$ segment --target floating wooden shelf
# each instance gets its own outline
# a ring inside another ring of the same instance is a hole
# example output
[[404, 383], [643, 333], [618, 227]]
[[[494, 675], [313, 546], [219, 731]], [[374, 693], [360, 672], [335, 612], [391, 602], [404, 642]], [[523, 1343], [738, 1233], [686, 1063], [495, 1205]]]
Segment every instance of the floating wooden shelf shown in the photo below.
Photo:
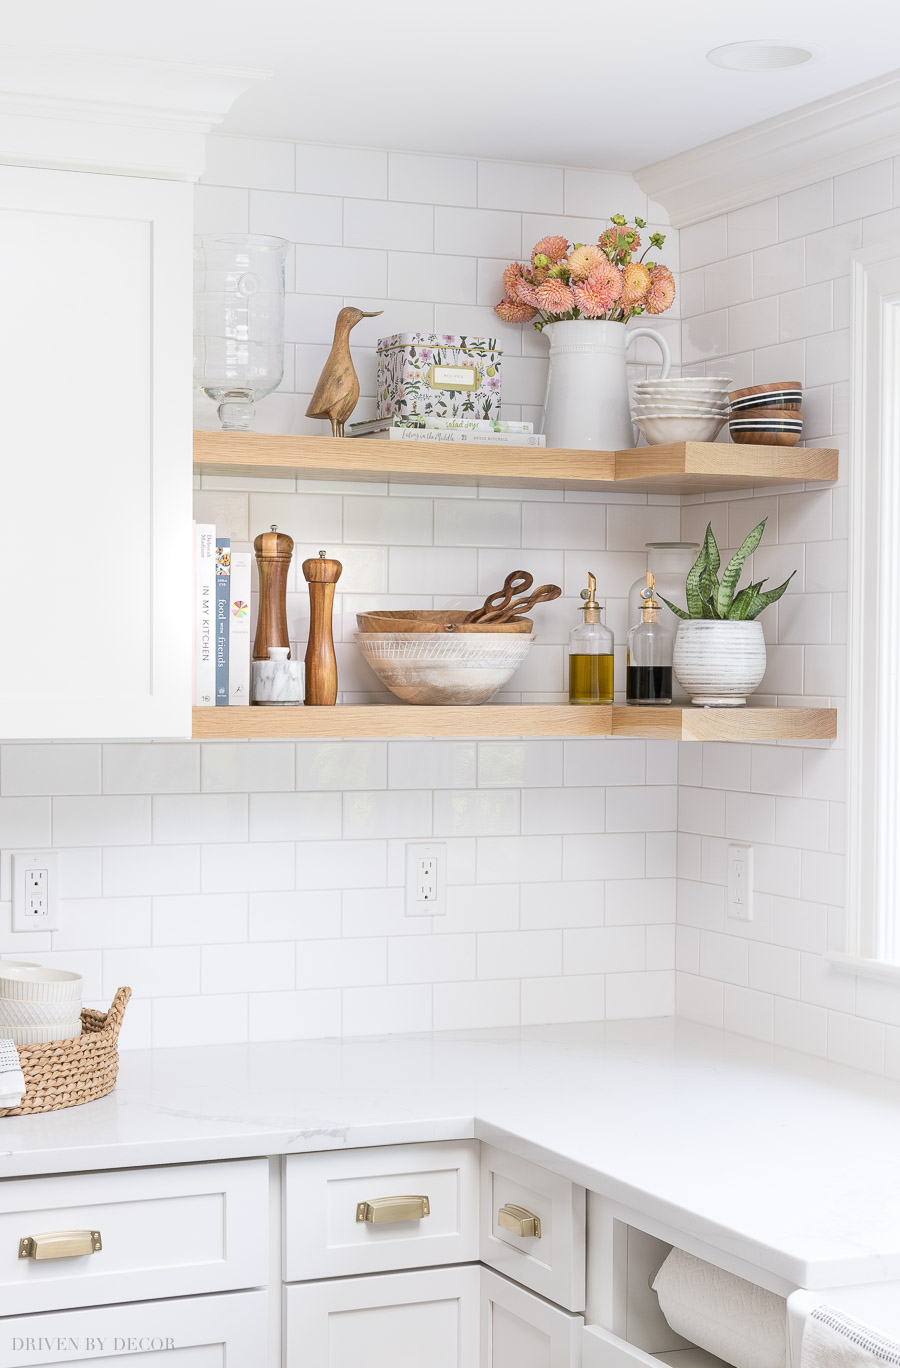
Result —
[[260, 707], [195, 708], [193, 712], [193, 739], [375, 739], [480, 737], [636, 737], [687, 740], [831, 740], [836, 736], [836, 713], [834, 709], [761, 707], [705, 709], [690, 706], [636, 707], [625, 705], [574, 706], [569, 704], [489, 705], [480, 706], [340, 705], [333, 707], [264, 708]]
[[591, 451], [509, 446], [392, 442], [368, 438], [340, 439], [322, 436], [197, 431], [194, 435], [194, 468], [199, 474], [305, 478], [473, 486], [595, 490], [603, 487], [634, 492], [689, 493], [837, 479], [838, 451], [807, 447], [789, 448], [694, 442], [616, 451]]

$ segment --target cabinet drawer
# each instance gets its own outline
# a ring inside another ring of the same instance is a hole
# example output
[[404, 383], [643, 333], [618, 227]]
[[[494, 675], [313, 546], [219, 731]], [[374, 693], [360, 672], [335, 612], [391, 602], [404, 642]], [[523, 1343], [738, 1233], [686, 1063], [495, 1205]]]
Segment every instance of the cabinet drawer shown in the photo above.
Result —
[[[670, 1354], [654, 1356], [620, 1338], [601, 1326], [591, 1325], [584, 1328], [583, 1337], [583, 1368], [660, 1368], [663, 1363], [678, 1364], [678, 1353], [692, 1351], [674, 1351]], [[690, 1362], [696, 1365], [698, 1354], [703, 1358], [702, 1351], [694, 1349]], [[707, 1356], [711, 1365], [717, 1365], [720, 1360]]]
[[[253, 1160], [0, 1181], [0, 1306], [14, 1307], [17, 1314], [120, 1301], [178, 1296], [256, 1286], [267, 1282], [267, 1161]], [[34, 1257], [19, 1257], [23, 1241], [31, 1241]], [[42, 1237], [60, 1232], [77, 1238], [49, 1241]], [[97, 1231], [100, 1247], [93, 1252], [81, 1252], [99, 1242], [84, 1238]]]
[[117, 1365], [126, 1361], [138, 1368], [225, 1368], [232, 1365], [265, 1365], [268, 1351], [267, 1292], [258, 1291], [226, 1295], [129, 1304], [0, 1319], [0, 1368], [46, 1368], [58, 1364], [86, 1364], [91, 1368], [107, 1359]]
[[585, 1303], [585, 1189], [528, 1161], [506, 1153], [487, 1144], [481, 1144], [480, 1260], [570, 1311], [583, 1311]]
[[[284, 1276], [289, 1282], [477, 1260], [477, 1149], [474, 1141], [454, 1141], [291, 1156], [286, 1160]], [[422, 1203], [389, 1203], [390, 1198], [424, 1198]]]
[[576, 1368], [580, 1368], [583, 1318], [560, 1309], [502, 1277], [482, 1269], [481, 1290], [481, 1368]]
[[397, 1368], [401, 1365], [426, 1365], [430, 1368], [473, 1368], [478, 1362], [478, 1312], [480, 1268], [471, 1265], [305, 1284], [284, 1288], [285, 1324], [285, 1364], [316, 1368]]

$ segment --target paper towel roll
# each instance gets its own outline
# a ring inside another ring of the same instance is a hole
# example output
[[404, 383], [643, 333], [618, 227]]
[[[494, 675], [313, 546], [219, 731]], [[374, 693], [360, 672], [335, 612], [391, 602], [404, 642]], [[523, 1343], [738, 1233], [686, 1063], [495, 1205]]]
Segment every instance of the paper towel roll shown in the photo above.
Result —
[[737, 1368], [784, 1368], [786, 1360], [786, 1301], [779, 1296], [674, 1247], [663, 1263], [652, 1283], [667, 1323], [679, 1335]]

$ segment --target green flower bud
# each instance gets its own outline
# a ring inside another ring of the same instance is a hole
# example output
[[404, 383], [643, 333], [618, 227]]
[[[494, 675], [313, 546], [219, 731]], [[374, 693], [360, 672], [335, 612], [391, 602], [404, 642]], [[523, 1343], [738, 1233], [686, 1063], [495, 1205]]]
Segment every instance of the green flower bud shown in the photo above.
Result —
[[626, 218], [621, 214], [614, 214], [611, 218], [611, 222], [615, 225], [620, 226], [624, 226], [627, 222]]
[[534, 266], [541, 269], [549, 267], [550, 263], [549, 257], [542, 253], [537, 253], [534, 259]]
[[635, 224], [638, 228], [642, 228], [646, 227], [646, 221], [641, 218], [636, 216], [635, 219]]

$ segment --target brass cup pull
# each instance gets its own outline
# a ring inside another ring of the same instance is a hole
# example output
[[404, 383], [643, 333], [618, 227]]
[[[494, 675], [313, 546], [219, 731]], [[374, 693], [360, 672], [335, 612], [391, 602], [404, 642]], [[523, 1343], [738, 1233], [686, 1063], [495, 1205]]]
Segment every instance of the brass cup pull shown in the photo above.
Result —
[[102, 1249], [101, 1235], [99, 1231], [75, 1231], [55, 1232], [25, 1237], [20, 1240], [18, 1257], [39, 1260], [78, 1257], [94, 1254]]
[[541, 1222], [538, 1216], [524, 1208], [514, 1204], [508, 1203], [499, 1208], [497, 1218], [498, 1226], [520, 1237], [541, 1239]]
[[357, 1205], [356, 1221], [378, 1224], [421, 1219], [430, 1214], [430, 1205], [428, 1196], [409, 1195], [401, 1196], [383, 1197], [361, 1202]]

